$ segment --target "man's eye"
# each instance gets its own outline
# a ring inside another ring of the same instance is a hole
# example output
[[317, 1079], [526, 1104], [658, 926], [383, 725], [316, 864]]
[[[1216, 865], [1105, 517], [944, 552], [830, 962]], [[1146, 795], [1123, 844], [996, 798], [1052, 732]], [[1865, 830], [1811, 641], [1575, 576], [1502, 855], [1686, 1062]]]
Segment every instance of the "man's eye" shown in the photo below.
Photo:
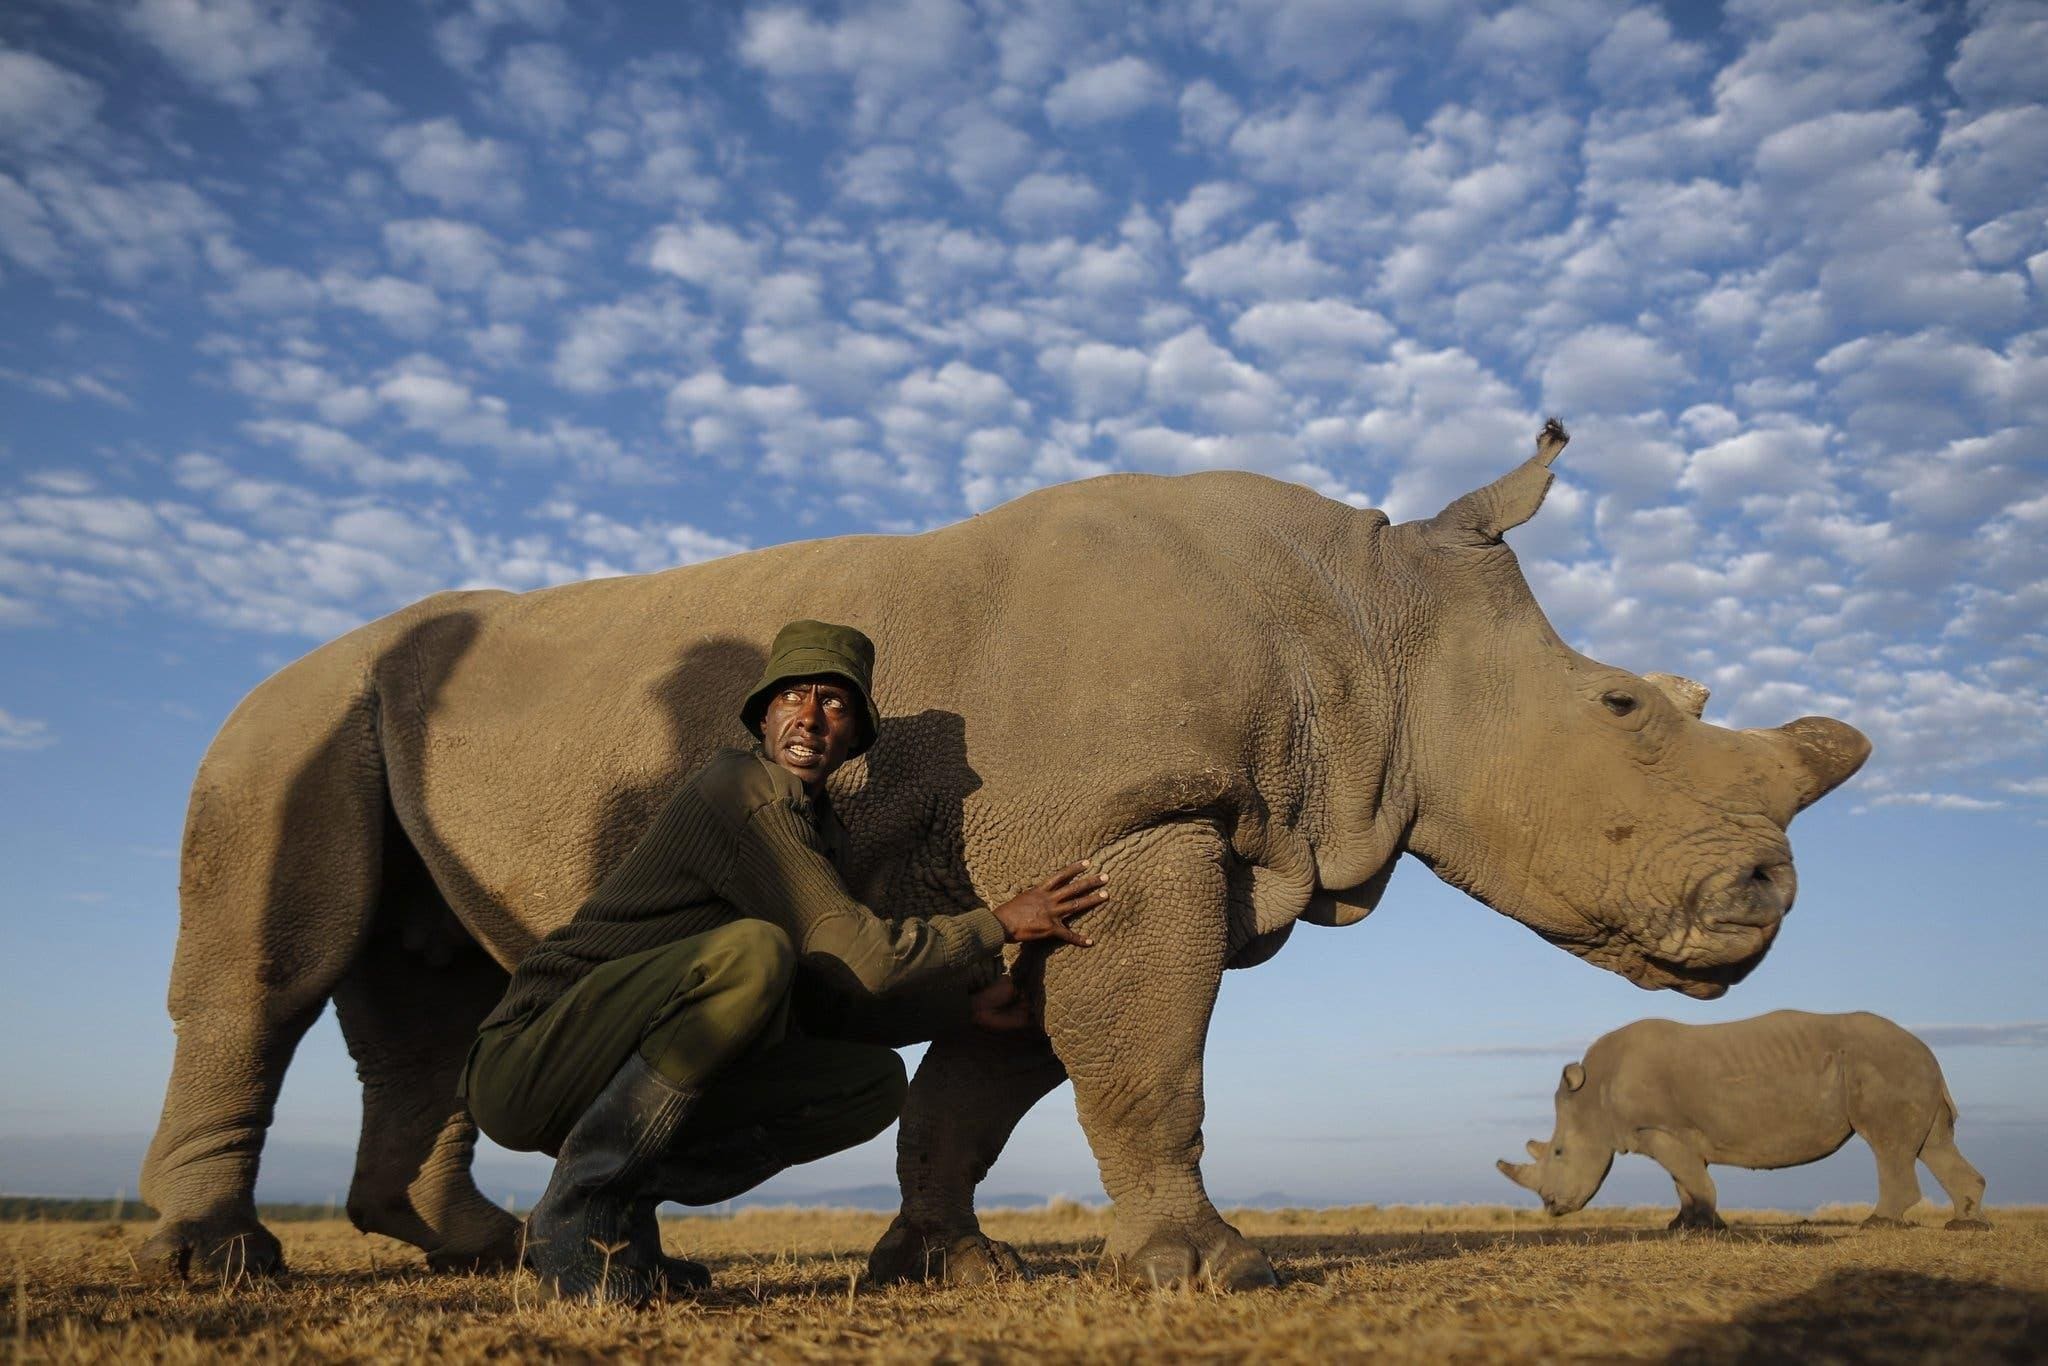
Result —
[[823, 701], [823, 705], [834, 709], [843, 710], [847, 705], [844, 699], [828, 696]]

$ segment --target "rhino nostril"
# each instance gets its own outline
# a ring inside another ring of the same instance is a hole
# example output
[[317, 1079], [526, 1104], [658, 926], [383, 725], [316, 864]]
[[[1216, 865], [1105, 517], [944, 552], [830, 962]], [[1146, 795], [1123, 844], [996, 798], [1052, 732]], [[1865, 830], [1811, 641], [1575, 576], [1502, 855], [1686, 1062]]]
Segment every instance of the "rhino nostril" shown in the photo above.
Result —
[[1752, 905], [1761, 911], [1781, 915], [1790, 909], [1796, 888], [1796, 878], [1791, 864], [1783, 860], [1756, 865], [1751, 871], [1748, 884]]

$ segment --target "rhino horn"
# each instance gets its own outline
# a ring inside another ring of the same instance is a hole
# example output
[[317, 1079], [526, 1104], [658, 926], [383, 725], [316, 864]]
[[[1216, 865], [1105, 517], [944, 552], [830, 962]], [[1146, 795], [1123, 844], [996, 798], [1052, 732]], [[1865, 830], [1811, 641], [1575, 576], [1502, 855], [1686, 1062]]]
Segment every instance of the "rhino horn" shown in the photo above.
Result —
[[1796, 719], [1777, 728], [1753, 733], [1771, 737], [1788, 750], [1798, 797], [1797, 809], [1803, 810], [1856, 773], [1871, 753], [1871, 741], [1855, 728], [1831, 718], [1810, 716]]
[[1505, 1176], [1519, 1186], [1532, 1190], [1537, 1189], [1537, 1181], [1532, 1164], [1517, 1164], [1499, 1160], [1496, 1164], [1498, 1170]]
[[1428, 523], [1443, 538], [1457, 544], [1483, 546], [1499, 544], [1506, 531], [1529, 520], [1540, 507], [1553, 479], [1549, 466], [1570, 439], [1561, 421], [1550, 417], [1538, 437], [1535, 456], [1492, 483], [1459, 497]]
[[1529, 1140], [1525, 1145], [1525, 1149], [1531, 1157], [1540, 1161], [1544, 1155], [1544, 1146], [1539, 1140]]
[[1678, 709], [1696, 719], [1700, 719], [1711, 694], [1705, 685], [1681, 676], [1663, 673], [1648, 673], [1642, 677], [1663, 692]]

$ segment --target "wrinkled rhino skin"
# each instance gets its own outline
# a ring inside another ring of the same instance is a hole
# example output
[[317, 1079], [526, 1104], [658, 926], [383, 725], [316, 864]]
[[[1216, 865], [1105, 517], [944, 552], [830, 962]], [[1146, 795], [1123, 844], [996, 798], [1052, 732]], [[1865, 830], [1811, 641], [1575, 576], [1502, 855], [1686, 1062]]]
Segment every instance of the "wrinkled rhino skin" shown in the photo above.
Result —
[[1214, 1212], [1199, 1175], [1203, 1042], [1221, 970], [1270, 958], [1299, 920], [1345, 925], [1369, 913], [1401, 852], [1570, 951], [1646, 986], [1717, 996], [1763, 956], [1793, 895], [1787, 822], [1863, 762], [1868, 742], [1841, 722], [1809, 717], [1774, 730], [1732, 731], [1701, 722], [1698, 685], [1629, 673], [1570, 651], [1542, 615], [1501, 535], [1537, 510], [1565, 435], [1553, 423], [1530, 460], [1431, 519], [1402, 524], [1254, 474], [1118, 475], [1043, 490], [952, 527], [908, 537], [861, 536], [779, 546], [696, 566], [524, 593], [454, 592], [427, 599], [315, 650], [257, 687], [225, 723], [197, 773], [183, 847], [180, 934], [169, 999], [179, 1045], [142, 1192], [165, 1217], [146, 1251], [156, 1267], [221, 1270], [217, 1248], [261, 1243], [249, 1196], [270, 1111], [295, 1042], [330, 999], [364, 1081], [364, 1123], [348, 1210], [358, 1225], [415, 1243], [439, 1266], [509, 1264], [517, 1225], [478, 1194], [468, 1173], [475, 1132], [452, 1092], [471, 1033], [523, 953], [569, 916], [675, 785], [719, 746], [744, 740], [734, 716], [777, 626], [799, 615], [856, 623], [879, 643], [880, 743], [833, 780], [853, 832], [848, 880], [888, 914], [942, 914], [992, 900], [1079, 856], [1099, 859], [1117, 896], [1087, 924], [1096, 947], [1028, 955], [1019, 968], [1042, 1002], [1049, 1041], [964, 1036], [935, 1043], [918, 1071], [899, 1133], [903, 1213], [872, 1268], [879, 1278], [1003, 1275], [1015, 1255], [980, 1236], [971, 1194], [1024, 1110], [1068, 1077], [1115, 1209], [1107, 1260], [1141, 1282], [1270, 1285], [1271, 1265]]
[[1496, 1163], [1505, 1176], [1538, 1194], [1554, 1216], [1578, 1211], [1595, 1195], [1617, 1152], [1647, 1154], [1672, 1176], [1680, 1203], [1671, 1228], [1722, 1230], [1709, 1164], [1773, 1170], [1822, 1160], [1859, 1133], [1876, 1155], [1880, 1190], [1870, 1226], [1897, 1228], [1921, 1197], [1915, 1163], [1924, 1160], [1953, 1202], [1950, 1230], [1989, 1228], [1981, 1213], [1985, 1182], [1954, 1145], [1957, 1110], [1932, 1052], [1918, 1038], [1890, 1021], [1871, 1013], [1819, 1014], [1786, 1010], [1729, 1023], [1693, 1026], [1666, 1020], [1638, 1021], [1601, 1037], [1561, 1077], [1555, 1101], [1557, 1122], [1550, 1144], [1528, 1143], [1533, 1163]]

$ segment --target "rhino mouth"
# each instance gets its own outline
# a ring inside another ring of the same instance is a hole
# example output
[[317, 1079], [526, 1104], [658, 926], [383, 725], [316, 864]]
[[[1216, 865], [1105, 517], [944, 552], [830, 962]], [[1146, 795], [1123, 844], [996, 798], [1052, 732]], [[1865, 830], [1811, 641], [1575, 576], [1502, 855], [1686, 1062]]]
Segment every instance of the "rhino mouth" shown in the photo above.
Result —
[[1695, 928], [1676, 945], [1653, 948], [1628, 940], [1610, 948], [1603, 964], [1644, 990], [1672, 990], [1695, 999], [1716, 999], [1751, 973], [1765, 957], [1776, 935], [1776, 925], [1764, 927]]

